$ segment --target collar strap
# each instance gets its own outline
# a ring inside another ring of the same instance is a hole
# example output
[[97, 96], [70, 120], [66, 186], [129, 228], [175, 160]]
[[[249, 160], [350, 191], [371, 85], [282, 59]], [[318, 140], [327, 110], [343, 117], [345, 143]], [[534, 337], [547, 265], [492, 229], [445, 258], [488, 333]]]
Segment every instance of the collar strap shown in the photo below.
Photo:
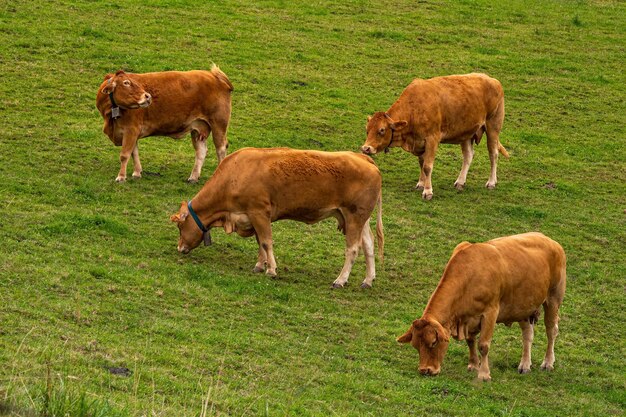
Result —
[[[393, 137], [395, 133], [395, 129], [390, 126], [389, 129], [392, 131], [390, 141], [389, 143], [385, 149], [385, 153], [389, 152], [390, 147], [393, 142]], [[389, 114], [385, 112], [384, 115], [390, 122], [394, 122], [393, 121]]]
[[391, 133], [392, 131], [390, 141], [386, 148], [384, 150], [385, 153], [388, 153], [390, 149], [391, 145], [393, 142], [393, 138], [395, 131], [395, 129], [391, 128], [390, 127]]
[[197, 225], [203, 233], [207, 233], [208, 231], [204, 225], [203, 225], [195, 211], [193, 209], [191, 204], [191, 200], [189, 200], [187, 205], [188, 209], [189, 212], [192, 217]]
[[119, 107], [116, 103], [113, 96], [113, 92], [112, 91], [108, 94], [109, 96], [109, 97], [112, 107]]
[[[115, 101], [113, 95], [113, 91], [110, 91], [108, 95], [111, 103], [111, 117], [112, 119], [116, 119], [120, 117], [120, 108]], [[107, 84], [111, 84], [112, 77], [111, 79], [110, 77]]]

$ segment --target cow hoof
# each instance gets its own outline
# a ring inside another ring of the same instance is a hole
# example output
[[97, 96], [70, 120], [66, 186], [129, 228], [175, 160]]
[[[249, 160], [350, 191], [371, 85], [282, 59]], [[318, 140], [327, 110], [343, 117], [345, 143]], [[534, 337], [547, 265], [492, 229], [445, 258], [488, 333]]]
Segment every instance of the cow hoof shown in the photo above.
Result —
[[459, 191], [463, 191], [464, 189], [465, 184], [455, 183], [455, 188]]
[[470, 372], [478, 371], [479, 367], [479, 365], [468, 364], [467, 371]]
[[519, 373], [522, 374], [526, 374], [530, 373], [530, 368], [525, 368], [519, 367], [518, 370]]
[[142, 178], [142, 177], [141, 173], [135, 174], [134, 172], [132, 175], [133, 180], [134, 179], [138, 179]]
[[489, 374], [484, 374], [486, 375], [478, 375], [478, 380], [485, 382], [487, 382], [491, 381], [491, 378]]
[[542, 364], [541, 367], [542, 370], [547, 371], [553, 371], [554, 369], [554, 367], [552, 365]]
[[423, 194], [422, 196], [423, 200], [429, 201], [432, 200], [433, 196], [433, 194], [431, 193], [429, 194]]
[[198, 182], [198, 179], [190, 178], [187, 181], [187, 183], [192, 184], [194, 184]]
[[277, 275], [275, 271], [271, 270], [268, 269], [266, 272], [267, 275], [273, 278], [275, 278]]
[[372, 288], [372, 285], [365, 282], [363, 282], [360, 287], [364, 289], [368, 289]]
[[424, 186], [420, 184], [418, 184], [415, 186], [415, 190], [416, 190], [420, 191], [424, 189]]
[[337, 282], [335, 282], [332, 284], [332, 288], [334, 289], [343, 288], [344, 286], [345, 285]]
[[493, 184], [487, 183], [486, 186], [487, 189], [492, 190], [496, 188], [496, 184]]
[[254, 273], [260, 273], [264, 272], [264, 268], [263, 267], [255, 266], [252, 271]]
[[126, 179], [127, 178], [118, 176], [115, 181], [118, 183], [122, 183], [126, 181]]

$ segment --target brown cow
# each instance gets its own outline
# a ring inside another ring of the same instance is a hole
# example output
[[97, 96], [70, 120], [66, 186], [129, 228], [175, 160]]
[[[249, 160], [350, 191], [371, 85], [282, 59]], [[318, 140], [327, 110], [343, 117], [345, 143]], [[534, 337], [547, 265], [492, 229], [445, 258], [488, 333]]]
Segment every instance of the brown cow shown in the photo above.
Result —
[[[563, 299], [566, 285], [566, 257], [562, 247], [556, 242], [540, 233], [526, 233], [474, 244], [462, 242], [455, 248], [436, 289], [430, 298], [421, 318], [414, 321], [408, 331], [397, 339], [401, 343], [411, 343], [419, 352], [419, 372], [426, 375], [438, 375], [451, 336], [458, 340], [466, 340], [469, 348], [469, 361], [468, 370], [478, 370], [478, 378], [485, 381], [491, 380], [488, 358], [489, 349], [496, 322], [510, 325], [514, 322], [519, 322], [523, 338], [523, 353], [518, 369], [520, 373], [529, 373], [531, 365], [531, 346], [534, 334], [533, 327], [539, 316], [539, 307], [543, 304], [548, 345], [541, 369], [552, 370], [554, 366], [554, 345], [558, 330], [558, 311]], [[480, 364], [476, 351], [475, 336], [480, 333], [479, 349], [481, 356]]]
[[118, 71], [114, 74], [107, 74], [98, 91], [96, 105], [104, 120], [103, 131], [116, 146], [123, 146], [120, 155], [121, 167], [116, 181], [121, 182], [125, 181], [127, 163], [132, 153], [134, 163], [133, 178], [140, 178], [142, 169], [138, 153], [138, 139], [150, 136], [168, 136], [178, 139], [191, 132], [192, 142], [196, 152], [195, 164], [188, 181], [197, 183], [207, 152], [206, 138], [212, 132], [218, 160], [218, 165], [225, 156], [228, 144], [226, 135], [231, 113], [231, 94], [233, 87], [228, 77], [214, 64], [210, 71], [197, 70], [184, 72], [174, 71], [135, 74]]
[[343, 287], [347, 281], [359, 249], [363, 247], [366, 263], [366, 277], [361, 287], [370, 288], [375, 277], [374, 242], [368, 221], [374, 208], [378, 203], [378, 213], [376, 226], [379, 254], [382, 261], [384, 240], [382, 224], [381, 174], [371, 158], [364, 155], [351, 152], [329, 152], [275, 148], [268, 149], [244, 148], [226, 157], [198, 194], [189, 202], [183, 202], [178, 213], [171, 216], [171, 220], [177, 223], [180, 231], [178, 252], [186, 253], [198, 246], [204, 238], [205, 244], [210, 243], [209, 229], [213, 227], [223, 227], [226, 233], [236, 232], [242, 237], [255, 236], [259, 244], [258, 259], [253, 272], [263, 272], [267, 266], [266, 274], [276, 276], [276, 263], [273, 253], [271, 223], [285, 218], [312, 224], [333, 216], [338, 220], [338, 227], [346, 236], [345, 262], [342, 271], [332, 286], [336, 288]]
[[372, 155], [392, 147], [401, 147], [406, 151], [418, 156], [421, 169], [420, 177], [415, 189], [423, 189], [422, 197], [429, 201], [433, 195], [431, 177], [436, 151], [440, 143], [453, 144], [460, 144], [463, 152], [463, 163], [461, 171], [454, 185], [459, 190], [463, 189], [474, 152], [473, 143], [479, 143], [485, 131], [491, 164], [491, 173], [486, 188], [494, 189], [497, 182], [497, 167], [498, 151], [508, 158], [507, 150], [498, 141], [504, 117], [504, 96], [502, 87], [499, 81], [484, 74], [473, 74], [438, 77], [426, 80], [416, 79], [407, 87], [387, 112], [378, 112], [368, 118], [366, 143], [361, 147], [363, 153]]

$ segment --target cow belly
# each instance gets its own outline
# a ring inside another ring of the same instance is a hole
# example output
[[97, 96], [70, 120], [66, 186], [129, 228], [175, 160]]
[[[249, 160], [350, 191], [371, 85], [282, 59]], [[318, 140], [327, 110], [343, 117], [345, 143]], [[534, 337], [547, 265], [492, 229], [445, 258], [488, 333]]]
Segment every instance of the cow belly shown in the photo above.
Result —
[[303, 222], [309, 224], [313, 224], [330, 217], [334, 217], [343, 219], [343, 217], [337, 209], [313, 209], [305, 207], [298, 207], [286, 211], [278, 216], [275, 220], [288, 219]]
[[540, 298], [533, 298], [525, 297], [522, 293], [514, 302], [501, 303], [497, 320], [498, 323], [505, 323], [509, 324], [513, 322], [517, 322], [525, 320], [532, 316], [538, 308], [542, 305], [545, 300], [545, 296]]
[[197, 131], [204, 140], [210, 134], [210, 128], [207, 122], [200, 119], [196, 119], [191, 121], [187, 120], [173, 120], [166, 121], [160, 120], [156, 120], [150, 123], [146, 123], [142, 130], [142, 137], [153, 136], [165, 136], [177, 139], [183, 138], [193, 130]]
[[464, 129], [463, 131], [444, 133], [441, 143], [450, 144], [460, 144], [475, 137], [475, 141], [478, 142], [483, 135], [484, 131], [483, 125], [484, 126], [485, 122], [483, 122], [475, 125], [468, 129]]

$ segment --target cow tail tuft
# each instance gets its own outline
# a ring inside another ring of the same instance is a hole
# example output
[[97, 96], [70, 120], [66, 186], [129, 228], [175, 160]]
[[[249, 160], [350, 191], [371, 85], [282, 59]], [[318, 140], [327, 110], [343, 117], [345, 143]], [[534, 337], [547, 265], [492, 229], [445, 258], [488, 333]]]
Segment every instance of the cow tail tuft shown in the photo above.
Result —
[[382, 189], [379, 194], [378, 199], [377, 206], [378, 204], [377, 212], [376, 231], [377, 237], [378, 251], [379, 259], [381, 263], [381, 268], [384, 264], [384, 237], [382, 217]]

